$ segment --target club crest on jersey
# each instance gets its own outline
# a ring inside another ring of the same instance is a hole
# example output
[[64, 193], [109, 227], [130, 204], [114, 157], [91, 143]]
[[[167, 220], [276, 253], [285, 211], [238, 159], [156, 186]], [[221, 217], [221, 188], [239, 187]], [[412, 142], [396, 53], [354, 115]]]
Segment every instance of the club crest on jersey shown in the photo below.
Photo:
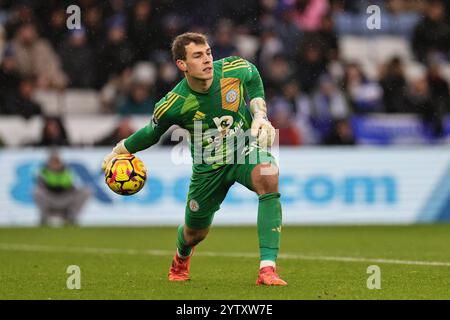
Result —
[[226, 101], [229, 103], [234, 103], [236, 100], [238, 96], [237, 92], [233, 89], [229, 90], [226, 94]]
[[239, 107], [240, 99], [240, 80], [237, 78], [223, 78], [220, 80], [222, 104], [222, 108], [233, 112], [237, 112]]
[[199, 205], [197, 201], [193, 199], [191, 199], [189, 203], [189, 207], [192, 212], [197, 212], [199, 209]]

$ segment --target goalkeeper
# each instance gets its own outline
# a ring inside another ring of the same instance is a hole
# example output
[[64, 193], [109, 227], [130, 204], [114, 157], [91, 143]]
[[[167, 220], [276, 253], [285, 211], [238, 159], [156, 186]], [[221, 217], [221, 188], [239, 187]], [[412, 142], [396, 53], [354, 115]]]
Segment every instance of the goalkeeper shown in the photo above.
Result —
[[[156, 104], [151, 122], [126, 139], [119, 142], [110, 154], [105, 157], [102, 166], [104, 170], [113, 157], [119, 154], [134, 153], [148, 148], [158, 142], [162, 134], [174, 124], [189, 131], [191, 142], [191, 152], [193, 159], [193, 172], [191, 177], [185, 212], [185, 224], [178, 226], [177, 250], [169, 270], [169, 281], [182, 281], [189, 280], [190, 260], [194, 247], [206, 237], [215, 213], [219, 208], [229, 189], [236, 181], [255, 192], [259, 198], [257, 225], [260, 251], [260, 268], [256, 284], [261, 285], [287, 285], [276, 273], [276, 261], [280, 243], [282, 214], [278, 184], [278, 169], [272, 156], [266, 149], [273, 144], [275, 137], [275, 130], [267, 119], [263, 85], [258, 71], [254, 65], [239, 57], [231, 57], [214, 61], [206, 37], [198, 33], [185, 33], [176, 37], [172, 44], [172, 53], [175, 63], [185, 76], [169, 93]], [[244, 92], [248, 95], [250, 103], [250, 112], [244, 98]]]

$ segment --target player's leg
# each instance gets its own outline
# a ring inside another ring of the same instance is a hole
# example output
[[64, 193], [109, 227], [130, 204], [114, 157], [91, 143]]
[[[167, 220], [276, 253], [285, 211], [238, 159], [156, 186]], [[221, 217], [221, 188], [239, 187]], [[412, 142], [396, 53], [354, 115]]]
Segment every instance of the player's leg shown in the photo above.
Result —
[[275, 271], [276, 269], [276, 261], [280, 244], [282, 217], [282, 211], [278, 186], [279, 176], [279, 171], [271, 154], [256, 147], [248, 156], [249, 163], [243, 164], [236, 166], [236, 180], [257, 194], [259, 199], [257, 224], [260, 252], [260, 273], [256, 284], [275, 285], [286, 285], [286, 282], [279, 278]]
[[178, 227], [177, 247], [177, 251], [169, 271], [169, 280], [174, 281], [182, 281], [189, 280], [189, 271], [190, 259], [192, 255], [194, 246], [204, 240], [207, 235], [215, 213], [219, 208], [229, 189], [232, 184], [232, 180], [227, 177], [227, 169], [221, 169], [213, 173], [205, 175], [206, 174], [199, 175], [193, 174], [190, 185], [185, 213], [185, 224]]
[[256, 284], [275, 285], [286, 285], [286, 282], [279, 278], [275, 271], [276, 269], [276, 261], [280, 245], [280, 241], [282, 220], [282, 210], [280, 200], [280, 194], [278, 188], [278, 168], [273, 164], [259, 164], [251, 171], [252, 185], [254, 190], [258, 195], [259, 199], [257, 224], [260, 250], [260, 274]]
[[[194, 250], [194, 247], [203, 240], [204, 240], [209, 231], [210, 222], [212, 218], [206, 217], [202, 223], [203, 226], [193, 224], [201, 228], [192, 228], [192, 223], [186, 214], [186, 220], [185, 224], [178, 227], [178, 235], [176, 245], [177, 249], [171, 265], [169, 269], [169, 281], [185, 281], [190, 279], [189, 275], [190, 269], [190, 260]], [[208, 216], [212, 217], [214, 213], [213, 213]]]
[[192, 229], [185, 224], [178, 227], [177, 250], [177, 255], [182, 258], [188, 258], [191, 254], [192, 248], [205, 239], [209, 231], [209, 227], [200, 229]]

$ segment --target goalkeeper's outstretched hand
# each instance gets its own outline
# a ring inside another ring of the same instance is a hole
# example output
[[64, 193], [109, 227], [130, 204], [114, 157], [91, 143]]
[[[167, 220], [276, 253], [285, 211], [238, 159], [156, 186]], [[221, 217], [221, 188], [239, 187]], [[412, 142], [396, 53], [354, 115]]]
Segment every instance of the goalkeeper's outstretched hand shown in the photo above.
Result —
[[102, 169], [105, 171], [110, 161], [115, 157], [121, 154], [129, 154], [129, 152], [126, 148], [124, 144], [125, 140], [123, 139], [113, 148], [112, 152], [105, 156], [102, 163]]

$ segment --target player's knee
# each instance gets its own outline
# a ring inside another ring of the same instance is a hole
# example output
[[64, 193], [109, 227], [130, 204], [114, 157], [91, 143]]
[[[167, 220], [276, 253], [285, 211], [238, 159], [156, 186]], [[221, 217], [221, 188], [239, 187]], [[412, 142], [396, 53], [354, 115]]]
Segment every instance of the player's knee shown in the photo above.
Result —
[[266, 165], [261, 165], [257, 167], [253, 176], [253, 185], [256, 193], [260, 195], [269, 193], [278, 192], [279, 174], [278, 168], [273, 165], [270, 164]]
[[202, 229], [200, 230], [188, 229], [185, 235], [186, 241], [189, 246], [194, 246], [201, 242], [201, 241], [205, 239], [208, 232], [208, 229]]

